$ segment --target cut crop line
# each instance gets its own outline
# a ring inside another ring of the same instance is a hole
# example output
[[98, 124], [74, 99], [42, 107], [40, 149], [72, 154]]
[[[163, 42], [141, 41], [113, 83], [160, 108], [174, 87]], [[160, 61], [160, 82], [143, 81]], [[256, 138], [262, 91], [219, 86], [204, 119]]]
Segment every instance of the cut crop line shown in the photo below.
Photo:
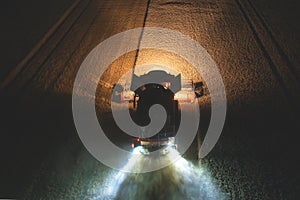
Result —
[[148, 0], [147, 3], [147, 5], [144, 17], [142, 28], [142, 30], [140, 34], [138, 43], [137, 48], [137, 49], [133, 65], [132, 75], [132, 79], [135, 72], [135, 69], [137, 62], [139, 54], [142, 38], [143, 38], [144, 30], [146, 23], [148, 15], [150, 4], [151, 0]]

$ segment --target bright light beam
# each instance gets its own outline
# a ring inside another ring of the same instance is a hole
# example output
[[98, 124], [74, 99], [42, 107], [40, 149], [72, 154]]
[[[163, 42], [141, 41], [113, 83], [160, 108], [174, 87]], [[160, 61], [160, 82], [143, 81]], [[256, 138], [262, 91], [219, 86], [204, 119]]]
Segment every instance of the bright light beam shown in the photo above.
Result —
[[[136, 199], [143, 198], [143, 195], [152, 194], [157, 195], [173, 189], [164, 187], [177, 187], [175, 193], [167, 194], [175, 197], [180, 195], [187, 199], [212, 199], [221, 200], [228, 199], [226, 195], [220, 190], [209, 172], [208, 168], [202, 165], [200, 166], [193, 164], [181, 156], [177, 161], [165, 168], [155, 172], [143, 174], [132, 174], [119, 171], [113, 171], [101, 185], [99, 185], [99, 195], [94, 199], [116, 199], [121, 196], [125, 198], [134, 198]], [[125, 171], [134, 167], [137, 168], [143, 167], [148, 162], [156, 158], [151, 158], [140, 153], [142, 147], [133, 148], [132, 156], [124, 166]], [[171, 159], [178, 156], [179, 154], [177, 150], [170, 147], [167, 155], [155, 159]], [[159, 188], [163, 191], [157, 191], [157, 184], [164, 186]], [[124, 194], [129, 196], [123, 196]], [[162, 179], [161, 177], [166, 177]]]

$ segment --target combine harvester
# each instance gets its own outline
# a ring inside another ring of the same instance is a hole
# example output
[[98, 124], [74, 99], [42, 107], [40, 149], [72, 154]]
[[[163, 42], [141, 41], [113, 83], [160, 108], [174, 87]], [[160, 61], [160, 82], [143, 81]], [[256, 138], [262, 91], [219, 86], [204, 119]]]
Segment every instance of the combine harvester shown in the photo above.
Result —
[[[133, 138], [131, 146], [133, 148], [140, 147], [141, 154], [148, 155], [151, 151], [161, 150], [161, 154], [167, 154], [169, 148], [177, 148], [175, 137], [180, 121], [180, 110], [179, 103], [191, 103], [203, 95], [203, 83], [201, 82], [194, 83], [190, 80], [181, 80], [181, 74], [174, 76], [162, 70], [154, 70], [156, 71], [151, 71], [146, 74], [139, 76], [133, 75], [131, 85], [126, 84], [123, 86], [116, 84], [117, 89], [113, 95], [113, 99], [117, 102], [123, 103], [128, 102], [133, 103], [133, 110], [132, 115], [133, 119], [141, 128], [140, 137], [136, 138]], [[165, 108], [167, 115], [166, 123], [160, 132], [153, 136], [148, 138], [144, 136], [145, 131], [150, 131], [143, 128], [151, 122], [148, 114], [150, 107], [155, 104], [160, 104]], [[159, 77], [159, 84], [151, 83], [154, 77]], [[144, 85], [141, 83], [150, 83]], [[133, 89], [138, 87], [138, 89]]]

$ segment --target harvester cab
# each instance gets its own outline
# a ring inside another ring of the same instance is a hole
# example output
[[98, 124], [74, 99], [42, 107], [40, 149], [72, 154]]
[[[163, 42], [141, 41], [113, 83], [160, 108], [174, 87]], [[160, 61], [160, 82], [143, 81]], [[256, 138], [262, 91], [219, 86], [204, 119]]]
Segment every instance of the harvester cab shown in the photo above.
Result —
[[[180, 121], [179, 102], [192, 102], [197, 98], [203, 95], [203, 82], [194, 83], [191, 81], [182, 80], [181, 74], [173, 75], [161, 70], [154, 70], [156, 71], [151, 71], [146, 74], [139, 76], [133, 74], [130, 88], [117, 85], [114, 87], [119, 87], [117, 91], [120, 98], [119, 102], [123, 102], [122, 101], [126, 95], [127, 102], [133, 102], [133, 107], [132, 118], [141, 128], [140, 133], [140, 137], [134, 138], [131, 145], [134, 148], [140, 146], [142, 153], [146, 155], [155, 150], [162, 149], [162, 152], [167, 153], [166, 148], [177, 148], [175, 137], [178, 127]], [[151, 106], [156, 104], [163, 106], [167, 114], [166, 122], [163, 128], [158, 133], [151, 137], [145, 137], [143, 133], [145, 132], [144, 127], [150, 123], [150, 118], [148, 113]], [[186, 84], [189, 87], [185, 88]]]

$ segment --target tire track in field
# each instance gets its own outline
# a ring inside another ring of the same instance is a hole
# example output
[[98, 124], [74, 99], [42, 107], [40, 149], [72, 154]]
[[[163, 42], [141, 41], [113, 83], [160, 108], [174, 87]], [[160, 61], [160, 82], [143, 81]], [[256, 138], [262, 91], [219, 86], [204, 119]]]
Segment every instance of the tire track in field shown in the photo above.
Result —
[[68, 64], [75, 54], [76, 52], [79, 48], [81, 44], [86, 38], [86, 37], [95, 21], [96, 21], [98, 14], [97, 12], [93, 17], [93, 18], [90, 24], [85, 32], [82, 36], [76, 47], [72, 52], [69, 57], [66, 61], [61, 70], [52, 82], [49, 83], [49, 85], [45, 85], [45, 88], [53, 88], [54, 86], [58, 81], [64, 73], [66, 69], [68, 66]]
[[[69, 67], [68, 63], [70, 63], [72, 58], [75, 56], [76, 52], [82, 44], [84, 44], [86, 39], [88, 38], [87, 34], [90, 32], [92, 32], [92, 28], [93, 24], [97, 24], [97, 22], [96, 21], [99, 16], [99, 13], [97, 13], [97, 14], [93, 20], [93, 21], [84, 35], [81, 39], [78, 46], [75, 49], [72, 54], [66, 62], [66, 63], [61, 71], [58, 76], [56, 76], [55, 80], [51, 81], [53, 82], [48, 85], [50, 86], [46, 86], [46, 89], [51, 89], [55, 90], [55, 86], [57, 86], [59, 82], [59, 81], [63, 79], [63, 75], [65, 74], [68, 67]], [[144, 28], [146, 24], [149, 8], [151, 0], [147, 0], [147, 3], [145, 12], [142, 23], [142, 30], [139, 37], [137, 48], [136, 52], [134, 56], [134, 61], [132, 67], [135, 68], [139, 55], [139, 49], [141, 44], [144, 31]], [[111, 84], [107, 82], [106, 81], [104, 85], [106, 87], [105, 85], [111, 85]], [[100, 80], [100, 85], [102, 85], [103, 81]], [[113, 87], [109, 86], [108, 88], [112, 88]], [[134, 74], [134, 69], [133, 72]]]
[[31, 50], [27, 55], [26, 54], [22, 60], [17, 64], [15, 68], [8, 72], [7, 76], [4, 79], [0, 85], [1, 89], [5, 88], [13, 82], [19, 74], [23, 71], [25, 66], [35, 57], [37, 53], [51, 38], [57, 31], [67, 20], [74, 11], [78, 8], [80, 4], [80, 0], [76, 0], [62, 15], [50, 29], [44, 35]]
[[[17, 91], [21, 89], [21, 91], [28, 87], [29, 83], [33, 81], [36, 76], [42, 69], [46, 62], [47, 62], [58, 47], [61, 42], [65, 39], [68, 34], [72, 29], [89, 6], [91, 0], [89, 0], [83, 8], [75, 18], [76, 19], [71, 22], [71, 24], [63, 34], [58, 40], [59, 41], [55, 41], [55, 45], [47, 53], [44, 59], [43, 57], [41, 63], [38, 62], [38, 64], [36, 67], [38, 69], [33, 69], [33, 72], [28, 74], [30, 76], [26, 79], [20, 77], [25, 74], [28, 69], [27, 68], [31, 65], [35, 65], [31, 61], [39, 55], [34, 55], [31, 59], [26, 65], [28, 66], [23, 68], [17, 75], [8, 87], [10, 87], [16, 83], [13, 82], [19, 82], [16, 80], [20, 79], [22, 84], [18, 83], [16, 89]], [[56, 36], [52, 35], [47, 42], [54, 37]], [[60, 24], [62, 25], [58, 28], [60, 28], [65, 25], [64, 24]], [[55, 34], [59, 31], [57, 30], [56, 30]], [[73, 11], [74, 12], [69, 15], [71, 15], [75, 12]], [[34, 67], [31, 66], [32, 69]]]
[[297, 81], [299, 85], [300, 82], [300, 77], [298, 74], [294, 65], [290, 60], [287, 55], [284, 51], [283, 49], [278, 42], [272, 32], [269, 26], [263, 17], [256, 8], [250, 0], [247, 0], [248, 3], [260, 21], [262, 25], [268, 34], [269, 34], [270, 38], [277, 49], [282, 59], [283, 60], [285, 61], [287, 66], [291, 73]]
[[281, 87], [283, 93], [289, 102], [291, 103], [290, 108], [290, 109], [294, 111], [294, 108], [297, 108], [296, 104], [293, 99], [293, 95], [291, 93], [288, 89], [285, 83], [278, 70], [276, 65], [272, 59], [261, 38], [260, 38], [258, 33], [255, 28], [253, 23], [252, 23], [250, 18], [239, 0], [235, 0], [235, 1], [245, 20], [250, 29], [253, 34], [253, 36], [258, 45], [266, 59], [267, 63], [268, 63], [273, 74]]
[[[65, 33], [63, 37], [61, 39], [57, 44], [47, 56], [47, 57], [44, 61], [40, 66], [36, 72], [26, 84], [25, 84], [23, 89], [28, 88], [31, 82], [33, 82], [36, 77], [38, 77], [38, 74], [42, 73], [43, 67], [50, 58], [51, 60], [51, 57], [54, 53], [59, 47], [59, 46], [64, 40], [68, 35], [74, 27], [75, 25], [87, 10], [90, 7], [92, 0], [89, 0], [89, 1], [86, 6], [78, 16], [74, 22]], [[69, 56], [66, 62], [67, 63], [72, 57], [74, 53], [77, 49], [82, 40], [82, 38]], [[89, 28], [88, 28], [83, 35], [82, 37], [83, 39], [89, 30]], [[91, 23], [92, 24], [96, 17], [96, 15], [95, 15]], [[45, 85], [44, 84], [44, 88], [46, 88], [49, 86]], [[64, 68], [63, 69], [64, 71]]]

